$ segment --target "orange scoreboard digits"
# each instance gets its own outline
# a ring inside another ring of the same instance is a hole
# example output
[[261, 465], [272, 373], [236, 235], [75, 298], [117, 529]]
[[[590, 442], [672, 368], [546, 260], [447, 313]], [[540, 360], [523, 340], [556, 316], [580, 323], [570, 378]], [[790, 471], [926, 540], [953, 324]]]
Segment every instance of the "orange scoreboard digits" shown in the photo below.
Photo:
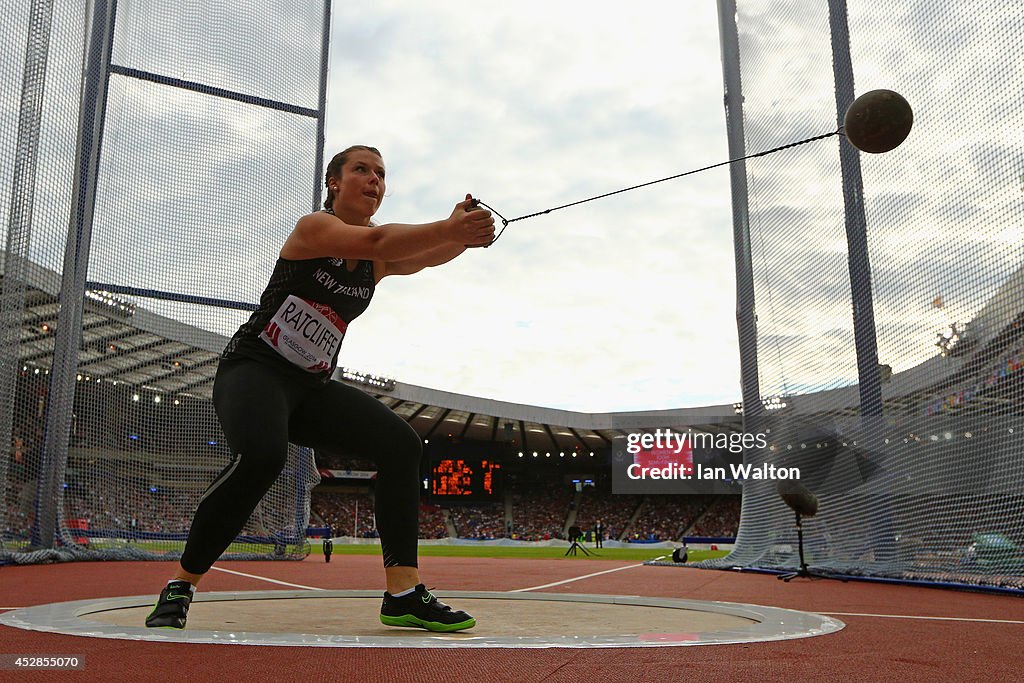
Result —
[[500, 492], [500, 478], [501, 464], [491, 459], [485, 458], [442, 457], [433, 461], [431, 468], [430, 491], [432, 496], [438, 498], [472, 500], [486, 500], [496, 497]]

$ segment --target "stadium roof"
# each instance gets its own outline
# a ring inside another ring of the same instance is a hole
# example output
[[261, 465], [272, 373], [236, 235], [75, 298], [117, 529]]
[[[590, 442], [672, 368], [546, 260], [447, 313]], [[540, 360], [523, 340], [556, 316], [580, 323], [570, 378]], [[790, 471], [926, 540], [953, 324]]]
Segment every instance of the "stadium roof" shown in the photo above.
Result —
[[[636, 430], [666, 428], [682, 431], [688, 428], [712, 432], [732, 432], [741, 429], [740, 419], [732, 405], [657, 411], [610, 413], [583, 413], [505, 402], [436, 390], [339, 368], [334, 379], [360, 387], [394, 410], [410, 424], [421, 437], [511, 442], [521, 451], [553, 452], [592, 451], [610, 446], [614, 438]], [[210, 400], [220, 353], [227, 341], [225, 337], [149, 311], [136, 303], [137, 299], [89, 289], [85, 298], [77, 369], [82, 381], [114, 382], [172, 395], [184, 395]], [[31, 263], [24, 263], [24, 308], [22, 312], [17, 364], [48, 373], [54, 352], [59, 311], [60, 275]]]
[[[588, 451], [608, 447], [614, 438], [634, 431], [667, 428], [677, 431], [735, 432], [743, 428], [733, 405], [637, 412], [583, 413], [505, 402], [437, 390], [339, 368], [334, 379], [361, 387], [403, 417], [423, 439], [449, 437], [461, 440], [514, 442], [520, 450], [541, 452]], [[83, 314], [78, 368], [83, 380], [122, 383], [157, 392], [210, 399], [220, 352], [228, 340], [221, 335], [156, 314], [130, 301], [139, 299], [88, 291]], [[997, 353], [1007, 329], [1019, 324], [1024, 267], [1008, 279], [964, 331], [965, 343], [959, 352], [938, 356], [888, 379], [882, 389], [886, 405], [897, 410], [912, 410], [951, 382], [961, 381], [992, 353]], [[5, 329], [20, 329], [18, 364], [47, 371], [52, 361], [59, 308], [60, 275], [24, 261], [24, 305], [19, 326], [15, 320], [0, 320]], [[859, 402], [857, 385], [785, 398], [788, 409], [797, 414], [823, 413], [855, 416]], [[9, 307], [17, 292], [4, 290]]]

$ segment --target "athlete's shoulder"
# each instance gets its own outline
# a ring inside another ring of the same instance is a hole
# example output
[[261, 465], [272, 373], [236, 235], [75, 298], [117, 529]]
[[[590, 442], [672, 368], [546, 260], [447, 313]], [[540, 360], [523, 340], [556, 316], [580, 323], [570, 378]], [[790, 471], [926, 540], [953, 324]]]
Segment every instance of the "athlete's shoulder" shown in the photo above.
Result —
[[300, 216], [296, 223], [296, 227], [328, 225], [335, 224], [341, 221], [333, 213], [325, 210], [320, 210]]

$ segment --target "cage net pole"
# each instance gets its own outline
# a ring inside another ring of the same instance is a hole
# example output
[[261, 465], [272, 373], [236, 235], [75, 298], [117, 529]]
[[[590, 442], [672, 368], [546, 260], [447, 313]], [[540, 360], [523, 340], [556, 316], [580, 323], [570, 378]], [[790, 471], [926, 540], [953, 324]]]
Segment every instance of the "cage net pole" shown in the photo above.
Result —
[[[13, 425], [19, 367], [20, 332], [25, 303], [28, 251], [31, 238], [40, 133], [53, 10], [53, 1], [37, 0], [30, 5], [29, 12], [15, 139], [8, 142], [5, 129], [3, 148], [14, 150], [5, 249], [3, 255], [3, 277], [0, 295], [0, 442], [9, 446], [10, 458], [6, 448], [0, 461], [0, 550], [7, 545], [8, 529], [17, 524], [14, 499], [20, 491], [10, 479], [12, 460], [24, 458], [23, 436], [14, 434]], [[17, 36], [18, 31], [5, 31], [4, 35]]]
[[116, 10], [116, 0], [98, 0], [92, 4], [93, 13], [88, 24], [90, 30], [87, 38], [75, 168], [74, 201], [66, 244], [52, 365], [46, 401], [43, 448], [37, 498], [38, 506], [33, 544], [40, 548], [53, 548], [59, 530], [73, 401], [78, 363], [78, 352], [91, 240], [107, 90], [107, 82]]
[[[897, 560], [894, 550], [896, 533], [891, 524], [890, 499], [887, 494], [888, 482], [882, 466], [886, 459], [883, 449], [882, 419], [883, 415], [871, 269], [864, 202], [864, 189], [860, 154], [852, 144], [841, 144], [839, 149], [855, 341], [859, 400], [858, 411], [860, 417], [859, 430], [848, 438], [862, 440], [862, 457], [869, 460], [876, 476], [866, 477], [863, 485], [866, 504], [864, 511], [858, 511], [870, 529], [872, 561], [892, 567]], [[846, 108], [857, 98], [850, 46], [847, 0], [829, 0], [829, 20], [832, 49], [837, 121], [842, 125]]]
[[[755, 290], [749, 226], [747, 170], [745, 162], [740, 161], [729, 166], [732, 208], [734, 252], [736, 275], [736, 313], [741, 367], [742, 423], [745, 432], [756, 433], [763, 431], [764, 408], [761, 401], [758, 377], [757, 338], [757, 325], [754, 296]], [[746, 156], [743, 122], [743, 94], [738, 49], [735, 0], [719, 0], [718, 11], [725, 94], [726, 127], [729, 157], [739, 159]], [[741, 504], [753, 506], [760, 496], [766, 495], [766, 491], [758, 491], [753, 484], [746, 486]], [[748, 536], [759, 531], [749, 525], [739, 529], [738, 534], [744, 535], [740, 548], [757, 544]], [[755, 464], [764, 461], [764, 453], [751, 448], [744, 453], [744, 462]]]

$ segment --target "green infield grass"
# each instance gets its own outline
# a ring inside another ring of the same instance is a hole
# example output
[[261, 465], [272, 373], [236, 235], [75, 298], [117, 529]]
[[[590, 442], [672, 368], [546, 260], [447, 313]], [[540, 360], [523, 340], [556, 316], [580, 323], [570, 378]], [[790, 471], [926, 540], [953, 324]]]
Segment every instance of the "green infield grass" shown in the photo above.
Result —
[[[579, 551], [574, 555], [566, 556], [567, 547], [527, 546], [452, 545], [419, 545], [419, 556], [444, 557], [520, 558], [537, 559], [589, 559], [631, 561], [649, 561], [659, 558], [670, 559], [671, 550], [660, 548], [649, 548], [639, 544], [635, 547], [594, 549], [590, 543], [584, 545], [589, 555]], [[184, 545], [182, 541], [143, 541], [130, 544], [140, 549], [156, 553], [180, 553]], [[333, 555], [380, 555], [380, 546], [376, 544], [337, 544], [333, 546]], [[726, 556], [729, 550], [705, 550], [689, 549], [688, 563]], [[269, 552], [269, 546], [254, 547], [250, 544], [233, 544], [228, 548], [227, 553]], [[111, 541], [103, 539], [95, 539], [90, 546], [94, 549], [126, 548], [124, 541]], [[311, 555], [322, 555], [322, 541], [318, 539], [309, 539]]]
[[[631, 561], [646, 561], [658, 558], [670, 559], [672, 550], [640, 547], [595, 549], [587, 545], [586, 550], [590, 553], [589, 557], [580, 551], [574, 556], [566, 556], [567, 548], [516, 546], [419, 545], [419, 556], [501, 558], [560, 559], [570, 560], [579, 559], [593, 559]], [[377, 545], [346, 545], [334, 544], [333, 555], [378, 555], [381, 548]], [[726, 556], [729, 550], [701, 550], [689, 549], [688, 562], [694, 562]], [[311, 554], [322, 554], [322, 543], [311, 540]]]

